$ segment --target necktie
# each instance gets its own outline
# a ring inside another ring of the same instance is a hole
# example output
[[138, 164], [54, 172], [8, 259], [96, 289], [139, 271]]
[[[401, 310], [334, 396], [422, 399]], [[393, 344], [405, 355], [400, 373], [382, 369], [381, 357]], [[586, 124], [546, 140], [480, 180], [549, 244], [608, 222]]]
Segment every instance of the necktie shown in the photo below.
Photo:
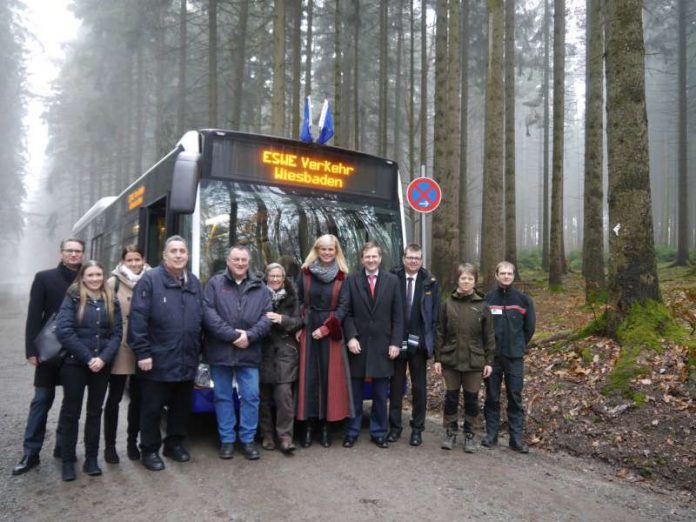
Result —
[[370, 286], [371, 295], [373, 298], [375, 293], [376, 275], [372, 274], [371, 274], [368, 277], [369, 286]]
[[406, 298], [407, 302], [407, 321], [410, 317], [412, 308], [413, 300], [413, 277], [408, 277], [407, 280]]

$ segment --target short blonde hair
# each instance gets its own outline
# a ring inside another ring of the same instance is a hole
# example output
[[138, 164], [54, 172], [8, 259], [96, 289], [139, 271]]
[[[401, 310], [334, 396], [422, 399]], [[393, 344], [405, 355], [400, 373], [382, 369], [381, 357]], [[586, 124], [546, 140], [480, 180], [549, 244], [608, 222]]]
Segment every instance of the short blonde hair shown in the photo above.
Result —
[[326, 234], [319, 237], [315, 242], [305, 260], [302, 266], [303, 269], [306, 268], [318, 259], [318, 251], [320, 246], [325, 243], [331, 242], [336, 250], [336, 260], [339, 270], [347, 274], [349, 272], [347, 263], [344, 256], [339, 240], [334, 234]]

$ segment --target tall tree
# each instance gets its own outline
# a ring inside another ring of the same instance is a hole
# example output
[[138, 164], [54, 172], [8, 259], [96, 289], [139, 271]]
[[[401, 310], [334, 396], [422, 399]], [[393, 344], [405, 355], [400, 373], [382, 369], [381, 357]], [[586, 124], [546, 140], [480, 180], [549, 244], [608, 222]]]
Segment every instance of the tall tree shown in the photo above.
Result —
[[292, 0], [293, 10], [292, 59], [292, 116], [291, 120], [292, 124], [291, 135], [294, 139], [299, 139], [301, 120], [301, 75], [302, 41], [302, 32], [301, 28], [302, 18], [302, 0]]
[[208, 5], [208, 125], [214, 128], [218, 125], [218, 83], [217, 78], [218, 74], [217, 63], [217, 0], [209, 0]]
[[333, 111], [334, 125], [334, 132], [333, 143], [337, 146], [343, 146], [342, 117], [341, 105], [342, 101], [342, 90], [343, 86], [342, 79], [343, 68], [342, 51], [342, 26], [341, 5], [340, 0], [335, 0], [334, 25], [334, 107]]
[[462, 0], [461, 13], [461, 27], [460, 50], [461, 62], [460, 66], [461, 78], [460, 129], [460, 142], [459, 155], [460, 161], [459, 174], [459, 257], [462, 261], [471, 259], [469, 247], [469, 218], [468, 181], [468, 140], [469, 76], [468, 72], [469, 66], [469, 0]]
[[503, 189], [503, 142], [504, 122], [503, 61], [504, 21], [503, 0], [488, 0], [489, 18], [489, 49], [486, 90], [483, 197], [482, 213], [481, 252], [481, 268], [484, 279], [484, 285], [488, 287], [493, 284], [496, 264], [504, 258]]
[[180, 0], [179, 9], [179, 36], [178, 59], [177, 99], [177, 134], [181, 135], [185, 132], [186, 126], [186, 121], [185, 117], [186, 109], [186, 94], [187, 72], [187, 53], [188, 49], [187, 34], [187, 0]]
[[401, 141], [402, 122], [401, 124], [402, 108], [400, 103], [402, 90], [402, 59], [403, 41], [404, 37], [403, 32], [403, 22], [404, 0], [399, 0], [397, 12], [396, 28], [397, 34], [396, 62], [395, 79], [395, 91], [394, 95], [395, 103], [394, 108], [393, 131], [393, 148], [392, 157], [396, 162], [401, 162], [401, 153], [403, 149]]
[[642, 0], [608, 0], [606, 4], [605, 36], [606, 40], [607, 143], [608, 149], [609, 264], [609, 326], [613, 331], [629, 312], [634, 303], [661, 299], [659, 287], [653, 233], [645, 89], [645, 75], [642, 17]]
[[386, 156], [387, 148], [388, 86], [387, 76], [388, 72], [388, 0], [382, 0], [380, 3], [379, 33], [380, 37], [379, 42], [379, 87], [378, 110], [378, 155], [382, 156]]
[[306, 39], [305, 62], [305, 96], [310, 96], [312, 92], [312, 59], [313, 47], [312, 43], [313, 35], [313, 12], [314, 0], [307, 0], [307, 26]]
[[359, 93], [360, 82], [359, 37], [361, 29], [361, 19], [360, 0], [353, 0], [354, 12], [353, 27], [354, 31], [353, 38], [353, 91], [352, 95], [353, 103], [353, 135], [354, 139], [353, 144], [355, 150], [360, 150], [361, 145], [360, 136], [360, 104]]
[[284, 134], [285, 122], [285, 34], [285, 0], [275, 0], [274, 5], [273, 28], [273, 77], [272, 100], [271, 104], [272, 108], [272, 133], [277, 136], [281, 136]]
[[[505, 190], [505, 259], [517, 266], [516, 206], [515, 169], [515, 0], [506, 0], [505, 5], [505, 150], [504, 168]], [[519, 270], [514, 277], [519, 278]]]
[[229, 39], [232, 50], [232, 68], [233, 80], [231, 92], [232, 104], [230, 119], [230, 125], [232, 129], [237, 130], [241, 129], [242, 111], [242, 104], [244, 89], [245, 68], [246, 56], [249, 10], [249, 0], [241, 0], [239, 8], [238, 26]]
[[549, 217], [549, 163], [550, 141], [549, 87], [550, 73], [550, 31], [551, 21], [549, 4], [550, 0], [544, 0], [544, 22], [543, 26], [544, 40], [544, 61], [542, 91], [543, 105], [543, 156], [542, 161], [543, 165], [542, 196], [542, 224], [541, 228], [542, 236], [542, 268], [549, 271], [549, 240], [550, 236]]
[[586, 0], [587, 16], [586, 33], [587, 37], [586, 56], [586, 94], [584, 182], [583, 274], [585, 279], [586, 300], [591, 303], [605, 287], [604, 262], [603, 211], [603, 66], [604, 43], [603, 34], [602, 0]]
[[554, 61], [553, 74], [554, 80], [553, 103], [553, 145], [550, 244], [549, 267], [549, 285], [558, 287], [562, 285], [563, 263], [563, 186], [564, 178], [563, 171], [564, 151], [565, 69], [565, 0], [554, 0]]
[[678, 209], [677, 232], [677, 249], [675, 265], [684, 266], [688, 264], [689, 258], [688, 246], [689, 242], [688, 209], [688, 158], [687, 136], [688, 128], [687, 119], [688, 115], [687, 104], [687, 40], [686, 35], [687, 15], [686, 0], [678, 0], [678, 78], [677, 83], [678, 92], [677, 96], [678, 104], [678, 127], [677, 131], [678, 141], [678, 174]]

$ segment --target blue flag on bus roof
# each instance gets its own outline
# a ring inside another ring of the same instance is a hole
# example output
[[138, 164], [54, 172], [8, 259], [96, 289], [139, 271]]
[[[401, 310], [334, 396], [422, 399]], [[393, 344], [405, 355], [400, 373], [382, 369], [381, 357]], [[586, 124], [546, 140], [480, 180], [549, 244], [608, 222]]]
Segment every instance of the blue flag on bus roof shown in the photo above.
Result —
[[325, 100], [323, 105], [319, 123], [320, 133], [317, 139], [317, 143], [323, 144], [329, 141], [334, 135], [334, 124], [330, 106], [328, 100]]
[[314, 141], [311, 132], [311, 96], [306, 96], [303, 117], [303, 122], [300, 131], [300, 140], [308, 143], [312, 143]]

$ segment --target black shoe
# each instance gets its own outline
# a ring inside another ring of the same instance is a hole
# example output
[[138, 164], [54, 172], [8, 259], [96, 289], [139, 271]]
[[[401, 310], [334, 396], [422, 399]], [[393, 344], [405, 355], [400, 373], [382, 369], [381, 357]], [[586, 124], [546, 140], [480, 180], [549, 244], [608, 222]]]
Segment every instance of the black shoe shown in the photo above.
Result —
[[352, 448], [354, 445], [357, 439], [357, 437], [349, 435], [345, 435], [342, 443], [343, 447], [348, 448]]
[[220, 447], [219, 453], [219, 457], [226, 460], [228, 459], [232, 459], [234, 455], [234, 443], [222, 443]]
[[62, 459], [62, 450], [61, 446], [57, 445], [54, 448], [53, 453], [53, 457], [57, 459]]
[[140, 460], [141, 454], [135, 441], [129, 441], [127, 444], [127, 455], [129, 459], [133, 461]]
[[386, 441], [385, 437], [379, 437], [371, 436], [370, 439], [377, 447], [382, 448], [388, 448], [390, 444]]
[[17, 476], [23, 474], [27, 472], [31, 469], [37, 466], [40, 462], [39, 455], [24, 455], [18, 464], [13, 468], [12, 473], [13, 476]]
[[176, 445], [171, 447], [165, 446], [163, 451], [163, 455], [177, 462], [186, 462], [190, 460], [190, 455], [187, 451], [180, 443]]
[[516, 441], [511, 439], [509, 443], [509, 446], [512, 450], [522, 454], [528, 454], [529, 450], [528, 446], [521, 442]]
[[90, 476], [98, 476], [102, 475], [102, 471], [98, 464], [96, 457], [87, 457], [83, 465], [83, 472]]
[[243, 456], [248, 460], [257, 460], [260, 458], [260, 454], [254, 442], [241, 444]]
[[304, 432], [300, 440], [300, 446], [303, 448], [307, 448], [311, 446], [312, 444], [312, 431], [310, 427], [308, 427]]
[[159, 471], [165, 469], [165, 465], [161, 458], [157, 452], [143, 452], [141, 458], [142, 463], [148, 470], [155, 471]]
[[290, 436], [281, 436], [280, 441], [280, 448], [282, 453], [288, 454], [292, 454], [296, 448]]
[[401, 430], [399, 429], [391, 429], [387, 435], [386, 437], [386, 441], [390, 443], [393, 443], [398, 441], [401, 435]]
[[495, 436], [486, 435], [481, 441], [481, 445], [487, 448], [491, 448], [497, 445], [497, 437]]
[[422, 443], [422, 433], [420, 430], [416, 430], [414, 429], [411, 433], [409, 444], [412, 446], [420, 446]]
[[322, 425], [320, 433], [320, 445], [325, 448], [327, 448], [331, 446], [331, 441], [330, 436], [329, 429], [327, 425]]
[[105, 447], [104, 452], [104, 459], [106, 463], [111, 464], [119, 464], [120, 460], [118, 453], [116, 451], [115, 446], [111, 445]]
[[76, 478], [75, 467], [74, 462], [62, 462], [62, 468], [61, 477], [63, 481], [74, 481]]

